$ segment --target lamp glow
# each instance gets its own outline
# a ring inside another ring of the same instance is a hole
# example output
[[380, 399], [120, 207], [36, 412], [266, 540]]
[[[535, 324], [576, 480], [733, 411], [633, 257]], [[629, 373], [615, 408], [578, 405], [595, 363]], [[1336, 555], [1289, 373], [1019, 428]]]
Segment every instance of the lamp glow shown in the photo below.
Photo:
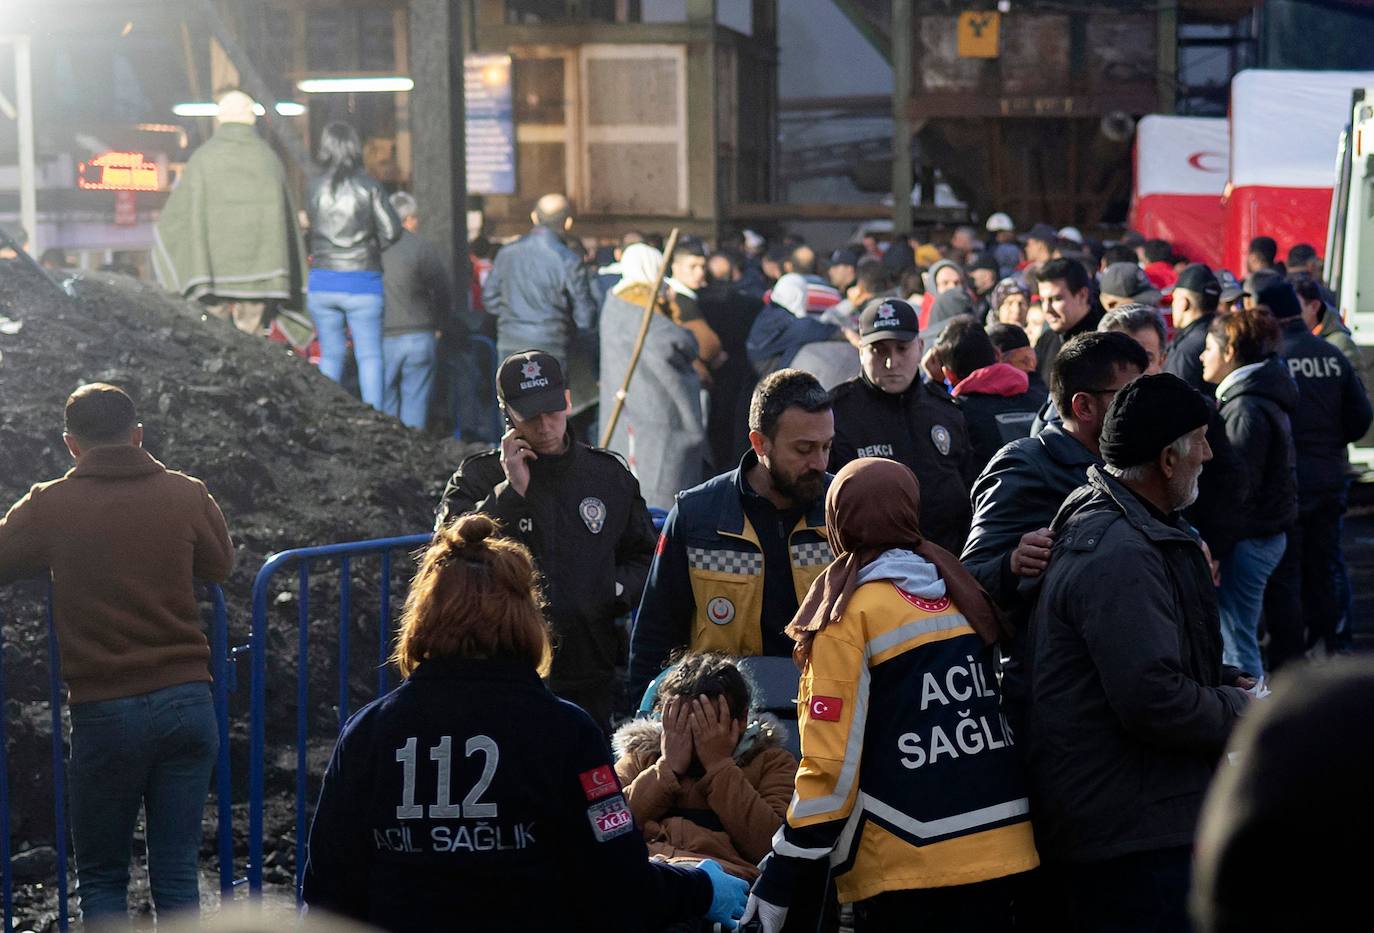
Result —
[[[185, 117], [215, 117], [218, 113], [218, 106], [213, 102], [185, 102], [177, 104], [173, 107], [173, 113], [178, 116]], [[294, 101], [278, 101], [275, 106], [275, 110], [279, 115], [287, 117], [296, 117], [305, 115], [307, 109], [304, 104]], [[253, 106], [254, 113], [258, 116], [262, 116], [266, 113], [263, 106], [255, 102]]]
[[408, 92], [414, 88], [414, 82], [411, 78], [402, 76], [382, 76], [380, 77], [348, 77], [310, 78], [299, 80], [296, 85], [297, 89], [304, 93], [355, 93]]

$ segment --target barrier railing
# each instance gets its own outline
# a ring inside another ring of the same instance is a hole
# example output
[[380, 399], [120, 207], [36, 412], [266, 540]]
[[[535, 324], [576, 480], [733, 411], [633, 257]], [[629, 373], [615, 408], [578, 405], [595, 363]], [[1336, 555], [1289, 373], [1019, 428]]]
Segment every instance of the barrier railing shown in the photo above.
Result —
[[354, 557], [378, 555], [381, 565], [378, 635], [377, 697], [388, 690], [387, 658], [391, 628], [390, 590], [392, 553], [398, 550], [413, 550], [430, 542], [431, 534], [414, 535], [288, 550], [270, 556], [256, 576], [252, 596], [253, 613], [251, 638], [252, 676], [249, 796], [249, 837], [248, 886], [255, 897], [262, 891], [264, 827], [266, 678], [269, 587], [274, 577], [288, 567], [297, 566], [298, 629], [295, 817], [297, 856], [295, 860], [295, 879], [298, 898], [305, 865], [307, 768], [307, 743], [309, 728], [309, 675], [310, 561], [338, 558], [340, 575], [339, 602], [338, 728], [340, 732], [349, 715], [349, 632], [352, 607], [351, 561]]
[[[230, 769], [228, 694], [235, 690], [233, 657], [228, 648], [227, 615], [223, 593], [218, 585], [205, 585], [212, 616], [210, 636], [212, 689], [220, 745], [216, 762], [217, 846], [221, 893], [229, 893], [238, 882], [234, 877], [232, 823], [232, 787]], [[66, 764], [62, 711], [64, 696], [57, 640], [54, 626], [52, 592], [49, 584], [45, 610], [48, 648], [53, 806], [54, 812], [54, 849], [56, 854], [58, 927], [62, 932], [69, 929]], [[4, 931], [14, 930], [13, 885], [10, 834], [10, 788], [6, 717], [0, 714], [0, 873], [0, 899], [3, 903]], [[0, 629], [0, 709], [6, 697], [3, 635]]]
[[[380, 561], [380, 576], [377, 636], [377, 697], [389, 690], [387, 659], [392, 625], [390, 596], [392, 555], [397, 550], [413, 550], [428, 544], [432, 536], [426, 533], [413, 535], [293, 549], [270, 555], [256, 577], [252, 594], [252, 678], [249, 777], [249, 848], [247, 882], [254, 897], [262, 894], [266, 745], [266, 677], [269, 591], [275, 575], [295, 565], [297, 572], [297, 639], [295, 812], [296, 832], [295, 884], [298, 899], [305, 866], [305, 847], [308, 836], [307, 813], [309, 713], [309, 641], [311, 561], [338, 559], [339, 575], [337, 726], [340, 733], [351, 712], [349, 680], [350, 626], [352, 611], [352, 558], [376, 556]], [[656, 530], [661, 530], [667, 512], [658, 509], [649, 510]]]

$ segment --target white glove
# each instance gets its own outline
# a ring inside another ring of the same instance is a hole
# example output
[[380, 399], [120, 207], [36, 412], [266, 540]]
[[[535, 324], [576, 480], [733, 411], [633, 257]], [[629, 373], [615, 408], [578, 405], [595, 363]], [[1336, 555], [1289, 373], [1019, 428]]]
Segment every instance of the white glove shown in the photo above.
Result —
[[788, 912], [788, 908], [775, 905], [759, 898], [751, 893], [740, 921], [740, 927], [754, 919], [759, 920], [762, 933], [779, 933], [784, 925]]

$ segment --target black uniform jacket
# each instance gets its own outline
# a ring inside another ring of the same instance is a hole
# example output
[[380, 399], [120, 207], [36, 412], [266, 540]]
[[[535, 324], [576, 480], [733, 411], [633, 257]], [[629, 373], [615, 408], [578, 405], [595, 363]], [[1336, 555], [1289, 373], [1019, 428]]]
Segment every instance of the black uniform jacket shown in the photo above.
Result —
[[851, 461], [863, 457], [883, 457], [903, 463], [914, 472], [921, 486], [920, 523], [923, 536], [952, 552], [959, 553], [968, 534], [970, 518], [969, 487], [976, 474], [964, 415], [942, 386], [915, 380], [905, 393], [891, 395], [875, 387], [862, 375], [833, 389], [835, 434], [829, 465], [832, 474]]
[[566, 453], [556, 456], [543, 455], [530, 463], [530, 483], [523, 498], [508, 486], [496, 450], [466, 458], [449, 481], [437, 512], [436, 528], [472, 510], [498, 518], [505, 532], [529, 547], [541, 572], [548, 617], [555, 636], [555, 659], [549, 682], [555, 691], [603, 683], [614, 672], [621, 641], [615, 622], [638, 605], [658, 538], [634, 477], [615, 454], [572, 441]]
[[359, 711], [345, 726], [325, 775], [309, 841], [303, 892], [307, 904], [391, 930], [657, 930], [670, 923], [699, 918], [711, 903], [711, 884], [702, 871], [649, 862], [644, 840], [622, 795], [604, 737], [587, 713], [547, 691], [532, 666], [513, 661], [433, 659], [424, 661], [400, 687]]

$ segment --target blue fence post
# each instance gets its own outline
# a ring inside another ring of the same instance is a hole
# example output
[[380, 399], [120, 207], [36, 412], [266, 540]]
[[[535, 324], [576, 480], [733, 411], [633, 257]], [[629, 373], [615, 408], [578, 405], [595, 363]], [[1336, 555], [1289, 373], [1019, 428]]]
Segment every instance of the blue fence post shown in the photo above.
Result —
[[338, 643], [339, 660], [338, 679], [338, 730], [341, 735], [349, 710], [349, 649], [351, 594], [351, 568], [349, 556], [343, 556], [340, 561], [340, 627]]
[[308, 662], [309, 584], [309, 560], [302, 560], [299, 567], [298, 623], [297, 730], [296, 819], [296, 847], [295, 884], [297, 903], [300, 904], [300, 891], [304, 873], [304, 850], [307, 832], [304, 803], [307, 789], [308, 689]]
[[[0, 882], [3, 886], [3, 916], [5, 933], [14, 929], [12, 879], [10, 867], [11, 863], [8, 766], [6, 716], [0, 714], [0, 857], [3, 861], [3, 877]], [[5, 696], [3, 637], [3, 615], [0, 613], [0, 705]]]
[[232, 784], [230, 770], [229, 697], [230, 684], [227, 614], [223, 592], [218, 585], [210, 584], [207, 589], [212, 605], [211, 645], [212, 685], [219, 739], [216, 767], [217, 825], [217, 847], [219, 859], [220, 888], [222, 895], [229, 894], [234, 886], [232, 822]]
[[49, 581], [47, 593], [47, 615], [52, 743], [55, 845], [57, 856], [58, 912], [58, 928], [65, 933], [69, 926], [67, 870], [68, 861], [66, 803], [66, 778], [62, 726], [61, 668], [54, 622], [53, 597], [52, 585]]
[[383, 696], [387, 691], [389, 685], [388, 673], [390, 611], [391, 551], [382, 553], [381, 565], [380, 616], [378, 630], [378, 664], [377, 697]]
[[[252, 669], [250, 741], [248, 886], [255, 897], [261, 897], [264, 838], [265, 755], [265, 692], [268, 626], [268, 595], [274, 575], [292, 563], [299, 563], [296, 786], [296, 894], [299, 901], [308, 832], [306, 814], [308, 714], [309, 704], [308, 655], [309, 593], [309, 562], [314, 559], [376, 554], [382, 557], [383, 578], [382, 607], [384, 621], [389, 618], [390, 552], [396, 549], [410, 549], [429, 543], [432, 535], [424, 534], [294, 549], [270, 555], [255, 577], [252, 600], [253, 612], [251, 641]], [[340, 706], [345, 716], [347, 711], [347, 649], [341, 645]], [[351, 596], [341, 594], [343, 630], [347, 631]], [[387, 643], [385, 628], [379, 636], [379, 649], [384, 651]], [[384, 663], [378, 682], [382, 690], [387, 685]], [[342, 579], [346, 586], [351, 573], [345, 569]]]

